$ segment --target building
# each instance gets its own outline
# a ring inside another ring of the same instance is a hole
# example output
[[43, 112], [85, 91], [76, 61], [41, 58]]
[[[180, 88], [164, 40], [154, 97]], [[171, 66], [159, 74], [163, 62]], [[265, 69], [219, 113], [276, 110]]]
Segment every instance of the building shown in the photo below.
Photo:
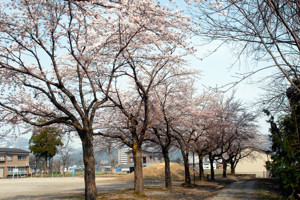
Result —
[[13, 148], [0, 148], [0, 178], [6, 178], [10, 176], [20, 176], [29, 175], [29, 152], [24, 150]]
[[269, 177], [269, 173], [266, 168], [266, 162], [271, 160], [270, 155], [267, 150], [261, 150], [255, 149], [257, 150], [253, 150], [248, 156], [241, 159], [240, 160], [235, 169], [236, 174], [245, 174], [254, 175], [257, 177]]
[[[143, 166], [147, 166], [150, 165], [164, 162], [163, 156], [162, 153], [158, 152], [155, 152], [154, 149], [147, 148], [149, 149], [145, 150], [142, 150], [142, 152]], [[127, 151], [127, 164], [134, 164], [134, 162], [132, 150], [128, 150], [130, 151]]]
[[[194, 163], [195, 169], [199, 170], [199, 156], [196, 154], [194, 154], [190, 153], [188, 157], [189, 161], [189, 165], [192, 166], [193, 166]], [[210, 163], [209, 158], [208, 156], [204, 156], [203, 161], [203, 169], [208, 170], [210, 170], [211, 166]], [[215, 169], [219, 168], [219, 164], [215, 161], [213, 163], [213, 168]], [[194, 155], [194, 159], [193, 157]]]
[[[132, 150], [129, 148], [125, 148], [118, 151], [118, 160], [120, 167], [120, 171], [123, 172], [132, 173], [130, 172], [134, 171], [134, 162]], [[164, 160], [162, 154], [159, 152], [155, 152], [154, 149], [150, 148], [146, 149], [148, 150], [142, 150], [143, 162], [143, 167], [149, 166], [150, 165], [164, 162]]]
[[118, 152], [118, 164], [120, 165], [124, 165], [128, 164], [128, 160], [127, 153], [130, 149], [131, 148], [121, 148], [123, 149], [119, 149]]

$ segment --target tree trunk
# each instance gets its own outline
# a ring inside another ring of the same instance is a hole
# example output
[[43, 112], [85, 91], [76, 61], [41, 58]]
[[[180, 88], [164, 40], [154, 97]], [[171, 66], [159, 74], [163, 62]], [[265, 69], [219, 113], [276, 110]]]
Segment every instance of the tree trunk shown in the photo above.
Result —
[[204, 155], [199, 155], [198, 153], [199, 161], [199, 179], [200, 181], [204, 181], [204, 174], [203, 161]]
[[214, 169], [213, 164], [214, 160], [211, 154], [211, 152], [209, 158], [210, 162], [211, 174], [211, 180], [214, 180], [215, 178], [214, 173]]
[[190, 173], [189, 166], [188, 153], [186, 153], [182, 152], [184, 162], [185, 172], [185, 184], [189, 184], [190, 186], [191, 182]]
[[142, 155], [142, 149], [138, 142], [134, 138], [133, 145], [133, 149], [134, 167], [134, 188], [135, 194], [140, 195], [144, 195], [144, 182], [143, 177], [142, 160], [143, 162]]
[[235, 176], [235, 168], [234, 164], [231, 164], [231, 175], [234, 176]]
[[172, 188], [171, 172], [170, 167], [170, 161], [168, 151], [168, 149], [163, 149], [162, 153], [163, 153], [165, 164], [165, 187], [169, 190], [173, 189]]
[[53, 172], [53, 158], [50, 157], [49, 160], [49, 164], [50, 174], [54, 173]]
[[66, 165], [64, 161], [63, 160], [63, 165], [62, 174], [65, 175], [65, 171]]
[[112, 156], [111, 148], [111, 144], [109, 144], [108, 149], [108, 153], [111, 165], [111, 171], [112, 173], [116, 173], [115, 167], [115, 163]]
[[47, 164], [48, 158], [49, 157], [45, 156], [45, 163], [44, 168], [45, 168], [44, 170], [44, 174], [48, 174], [48, 169], [47, 171], [48, 167]]
[[224, 159], [222, 162], [223, 166], [223, 177], [226, 178], [227, 178], [227, 163]]
[[97, 190], [95, 180], [95, 162], [93, 146], [93, 133], [91, 132], [87, 132], [83, 134], [81, 134], [82, 145], [83, 151], [83, 158], [85, 169], [84, 173], [85, 187], [85, 199], [88, 200], [96, 200], [97, 198]]

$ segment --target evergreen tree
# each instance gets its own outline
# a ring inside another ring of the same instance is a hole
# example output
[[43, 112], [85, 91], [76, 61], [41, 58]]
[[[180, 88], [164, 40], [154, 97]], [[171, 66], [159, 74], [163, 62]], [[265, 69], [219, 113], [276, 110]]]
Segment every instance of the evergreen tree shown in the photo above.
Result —
[[55, 156], [58, 151], [57, 147], [63, 145], [58, 129], [55, 127], [41, 127], [43, 128], [36, 129], [29, 141], [29, 145], [30, 144], [29, 148], [34, 155], [38, 158], [44, 158], [45, 160], [45, 170], [47, 173], [47, 162], [48, 160], [50, 164], [51, 157], [52, 158]]
[[[267, 163], [267, 166], [273, 176], [280, 178], [283, 190], [288, 199], [296, 199], [300, 197], [296, 194], [300, 194], [300, 153], [299, 130], [300, 108], [300, 95], [298, 91], [289, 87], [286, 94], [289, 100], [290, 108], [290, 112], [284, 115], [282, 115], [276, 123], [273, 116], [271, 116], [269, 122], [271, 126], [270, 130], [271, 134], [272, 146], [272, 162]], [[264, 111], [269, 115], [271, 114], [267, 111]]]

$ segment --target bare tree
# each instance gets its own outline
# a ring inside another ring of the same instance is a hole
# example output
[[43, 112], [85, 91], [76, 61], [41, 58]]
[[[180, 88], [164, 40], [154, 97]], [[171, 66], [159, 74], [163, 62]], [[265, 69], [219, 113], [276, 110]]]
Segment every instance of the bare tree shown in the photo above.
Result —
[[72, 161], [71, 154], [72, 156], [71, 152], [71, 148], [67, 145], [61, 148], [60, 149], [58, 153], [58, 155], [61, 161], [62, 161], [62, 165], [63, 169], [62, 173], [65, 174], [65, 168], [69, 168], [68, 167], [71, 163]]
[[268, 68], [278, 68], [277, 73], [273, 73], [268, 76], [273, 80], [285, 78], [283, 79], [300, 92], [299, 86], [294, 81], [299, 82], [300, 77], [299, 70], [300, 58], [299, 60], [300, 44], [300, 4], [299, 0], [254, 0], [238, 1], [229, 0], [225, 1], [218, 1], [202, 2], [196, 3], [197, 7], [192, 6], [192, 12], [193, 18], [198, 25], [199, 29], [197, 33], [202, 37], [211, 41], [220, 40], [224, 42], [221, 44], [232, 43], [238, 45], [234, 47], [239, 59], [242, 54], [251, 55], [258, 63], [258, 68], [243, 75], [242, 80], [250, 76], [254, 73], [259, 72]]
[[115, 151], [116, 150], [124, 144], [121, 143], [117, 140], [113, 138], [107, 137], [97, 136], [95, 139], [95, 152], [100, 155], [100, 154], [105, 153], [109, 156], [109, 160], [111, 165], [111, 172], [114, 173], [116, 172], [116, 168], [117, 160], [113, 155], [113, 151]]

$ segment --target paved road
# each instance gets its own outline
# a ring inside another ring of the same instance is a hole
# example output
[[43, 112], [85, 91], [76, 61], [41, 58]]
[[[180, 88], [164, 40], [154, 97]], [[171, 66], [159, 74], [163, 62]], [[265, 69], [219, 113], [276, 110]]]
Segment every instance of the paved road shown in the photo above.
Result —
[[235, 182], [228, 186], [223, 189], [222, 190], [218, 195], [211, 199], [214, 200], [255, 200], [257, 199], [256, 194], [256, 192], [257, 184], [255, 180], [243, 180], [245, 181], [241, 181]]

